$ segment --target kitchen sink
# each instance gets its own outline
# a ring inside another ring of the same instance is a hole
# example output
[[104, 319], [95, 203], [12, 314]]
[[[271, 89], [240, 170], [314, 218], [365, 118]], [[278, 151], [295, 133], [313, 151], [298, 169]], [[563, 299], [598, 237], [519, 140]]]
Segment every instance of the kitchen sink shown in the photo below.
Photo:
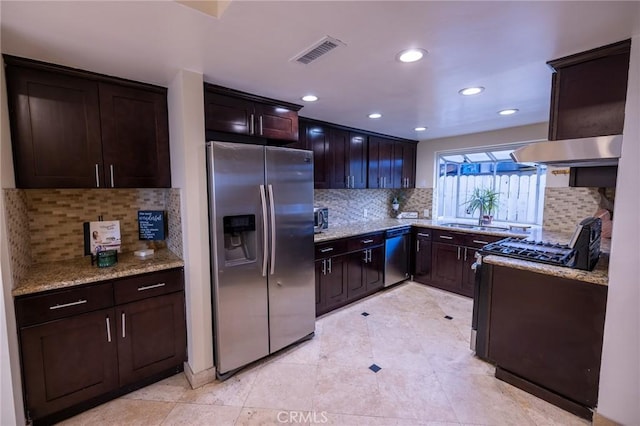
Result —
[[445, 223], [441, 226], [453, 227], [467, 229], [481, 230], [490, 231], [506, 231], [510, 229], [509, 227], [505, 227], [486, 225], [476, 225], [465, 223]]

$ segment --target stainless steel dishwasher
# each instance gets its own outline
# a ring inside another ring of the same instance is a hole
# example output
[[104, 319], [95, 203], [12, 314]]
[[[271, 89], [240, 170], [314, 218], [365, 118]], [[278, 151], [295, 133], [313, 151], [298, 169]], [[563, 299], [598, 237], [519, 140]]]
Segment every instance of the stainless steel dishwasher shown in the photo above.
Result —
[[385, 287], [407, 280], [410, 276], [409, 269], [409, 265], [410, 233], [410, 227], [403, 227], [405, 228], [394, 229], [386, 231], [385, 250], [385, 263], [384, 286]]

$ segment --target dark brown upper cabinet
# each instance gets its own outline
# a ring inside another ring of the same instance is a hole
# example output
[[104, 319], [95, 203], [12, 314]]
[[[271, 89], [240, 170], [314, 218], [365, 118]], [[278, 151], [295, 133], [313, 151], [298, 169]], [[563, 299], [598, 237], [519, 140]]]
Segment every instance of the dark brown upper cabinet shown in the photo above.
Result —
[[405, 142], [382, 137], [372, 137], [369, 138], [369, 155], [368, 188], [415, 188], [416, 143], [412, 142]]
[[298, 111], [302, 106], [261, 97], [211, 84], [205, 83], [204, 88], [205, 116], [205, 129], [209, 132], [219, 132], [259, 137], [272, 140], [293, 141], [298, 141]]
[[16, 183], [17, 188], [99, 188], [171, 187], [170, 170], [168, 124], [166, 89], [58, 66], [5, 55], [7, 87]]
[[553, 70], [549, 134], [549, 140], [557, 140], [609, 135], [622, 134], [623, 130], [631, 41], [627, 40], [547, 62]]

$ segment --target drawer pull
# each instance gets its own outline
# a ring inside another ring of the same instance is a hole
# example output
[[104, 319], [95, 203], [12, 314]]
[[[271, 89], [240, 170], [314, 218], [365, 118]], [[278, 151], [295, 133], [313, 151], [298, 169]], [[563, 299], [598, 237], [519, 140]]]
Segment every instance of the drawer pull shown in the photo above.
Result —
[[334, 249], [333, 247], [330, 247], [321, 249], [320, 250], [321, 253], [325, 253], [333, 251]]
[[123, 312], [121, 313], [122, 331], [122, 337], [123, 339], [126, 338], [126, 324], [125, 313]]
[[473, 240], [473, 243], [481, 244], [485, 245], [490, 243], [486, 241], [477, 240]]
[[362, 240], [362, 243], [365, 244], [369, 244], [375, 241], [372, 239], [368, 239], [366, 240]]
[[451, 240], [454, 238], [450, 236], [441, 236], [443, 235], [439, 236], [439, 238], [444, 239]]
[[420, 233], [419, 233], [416, 235], [423, 237], [430, 237], [430, 234]]
[[52, 306], [49, 307], [50, 310], [54, 310], [69, 307], [84, 304], [88, 301], [84, 299], [80, 299], [79, 301], [62, 304], [59, 304]]
[[110, 320], [108, 316], [106, 318], [106, 322], [107, 338], [109, 343], [112, 341], [111, 336]]
[[160, 283], [156, 284], [147, 286], [138, 287], [137, 291], [143, 291], [158, 288], [162, 287], [166, 285], [165, 283]]

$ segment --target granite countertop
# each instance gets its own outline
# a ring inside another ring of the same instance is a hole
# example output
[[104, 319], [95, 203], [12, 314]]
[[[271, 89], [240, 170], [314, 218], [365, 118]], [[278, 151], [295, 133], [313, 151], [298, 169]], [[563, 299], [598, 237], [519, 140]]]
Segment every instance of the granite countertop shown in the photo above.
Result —
[[118, 253], [118, 264], [110, 267], [102, 268], [92, 265], [89, 257], [80, 258], [56, 262], [50, 262], [32, 265], [26, 276], [20, 280], [12, 291], [14, 297], [84, 284], [113, 279], [162, 270], [176, 268], [184, 266], [184, 261], [167, 249], [156, 250], [150, 258], [139, 258], [130, 253]]
[[[416, 226], [434, 229], [442, 229], [451, 231], [507, 237], [518, 237], [533, 241], [542, 241], [554, 243], [567, 244], [572, 236], [572, 232], [549, 231], [537, 226], [531, 227], [528, 232], [501, 230], [483, 230], [445, 226], [443, 224], [452, 222], [421, 219], [387, 219], [378, 221], [358, 222], [340, 226], [333, 226], [319, 234], [316, 234], [314, 239], [316, 243], [354, 236], [367, 233], [380, 231], [407, 226]], [[608, 271], [610, 244], [610, 239], [601, 239], [601, 257], [594, 271], [587, 271], [504, 257], [492, 255], [483, 258], [483, 262], [525, 270], [602, 285], [608, 285]]]

